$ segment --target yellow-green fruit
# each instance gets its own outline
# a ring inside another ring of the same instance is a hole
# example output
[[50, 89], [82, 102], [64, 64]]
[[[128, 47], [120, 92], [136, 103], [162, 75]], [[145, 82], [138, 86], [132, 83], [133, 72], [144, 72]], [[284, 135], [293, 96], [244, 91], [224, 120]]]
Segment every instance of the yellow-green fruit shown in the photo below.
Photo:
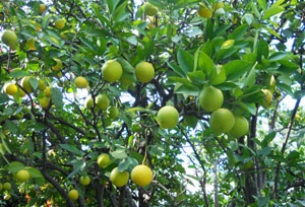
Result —
[[85, 77], [80, 76], [75, 79], [75, 84], [77, 88], [86, 88], [90, 85], [89, 84]]
[[153, 16], [157, 14], [158, 10], [156, 7], [151, 4], [147, 2], [146, 4], [145, 2], [144, 9], [144, 13], [149, 16]]
[[8, 194], [4, 196], [4, 200], [9, 200], [11, 198], [11, 194]]
[[75, 189], [71, 189], [73, 190], [69, 191], [68, 196], [70, 199], [74, 201], [78, 199], [79, 195], [77, 190]]
[[17, 85], [12, 83], [8, 84], [5, 86], [4, 92], [9, 95], [15, 95], [17, 93], [18, 89]]
[[91, 181], [89, 176], [88, 175], [86, 176], [81, 176], [80, 181], [81, 185], [82, 185], [86, 186], [90, 184]]
[[87, 99], [85, 105], [87, 109], [91, 109], [93, 106], [93, 100], [91, 97]]
[[108, 113], [109, 111], [109, 117], [113, 119], [116, 119], [119, 115], [119, 109], [117, 107], [113, 106], [110, 107]]
[[55, 22], [55, 27], [59, 29], [63, 29], [65, 25], [65, 20], [63, 19], [57, 19]]
[[153, 174], [151, 170], [148, 166], [144, 165], [138, 165], [132, 170], [131, 175], [131, 179], [136, 185], [141, 186], [146, 186], [150, 184], [153, 178]]
[[41, 79], [39, 79], [38, 85], [38, 89], [41, 91], [43, 91], [46, 87], [45, 81]]
[[274, 76], [272, 75], [270, 78], [270, 83], [269, 83], [271, 88], [275, 88], [276, 84], [276, 80]]
[[107, 95], [103, 94], [101, 94], [97, 96], [95, 101], [98, 108], [102, 110], [103, 110], [107, 109], [110, 103], [110, 101]]
[[269, 107], [271, 104], [273, 97], [272, 92], [270, 90], [266, 89], [265, 89], [260, 90], [264, 93], [265, 107]]
[[58, 71], [62, 69], [63, 66], [61, 60], [56, 58], [53, 59], [56, 61], [56, 65], [51, 68], [55, 71]]
[[12, 189], [11, 188], [11, 184], [8, 182], [7, 182], [3, 184], [3, 189], [8, 190]]
[[36, 50], [35, 41], [37, 41], [33, 38], [30, 38], [32, 39], [28, 39], [26, 42], [26, 45], [28, 50]]
[[209, 9], [205, 7], [200, 7], [199, 12], [198, 10], [198, 15], [205, 18], [211, 18], [213, 14], [213, 12]]
[[41, 14], [42, 13], [46, 10], [46, 6], [44, 4], [40, 4], [39, 6], [39, 10]]
[[17, 36], [16, 36], [15, 32], [14, 32], [10, 30], [7, 30], [3, 33], [2, 38], [3, 43], [4, 43], [12, 48], [15, 48], [18, 42], [17, 40]]
[[152, 64], [147, 62], [142, 62], [138, 64], [135, 69], [135, 73], [138, 81], [145, 83], [151, 81], [153, 78], [155, 73], [154, 68]]
[[238, 138], [247, 134], [249, 130], [249, 126], [248, 121], [245, 117], [241, 116], [235, 116], [235, 120], [234, 124], [232, 128], [229, 132], [230, 135], [234, 137]]
[[204, 87], [199, 96], [199, 102], [201, 106], [206, 112], [210, 112], [214, 111], [222, 106], [223, 102], [223, 96], [222, 91], [212, 86], [206, 86], [208, 87]]
[[157, 121], [161, 128], [165, 129], [169, 129], [173, 128], [177, 125], [179, 118], [179, 114], [175, 107], [171, 106], [163, 106], [158, 112], [157, 117]]
[[217, 2], [213, 4], [213, 9], [214, 11], [221, 8], [224, 8], [224, 2]]
[[45, 87], [44, 93], [46, 97], [51, 97], [51, 87], [47, 87], [46, 89]]
[[0, 191], [2, 191], [3, 187], [3, 186], [0, 182]]
[[30, 93], [34, 90], [33, 89], [30, 83], [30, 79], [33, 77], [28, 76], [26, 77], [24, 77], [21, 81], [21, 86], [29, 93]]
[[214, 132], [214, 133], [218, 134], [228, 132], [231, 130], [234, 125], [235, 121], [233, 113], [229, 110], [224, 108], [220, 108], [218, 109], [212, 113], [209, 122], [211, 127]]
[[103, 77], [106, 81], [110, 82], [114, 82], [119, 80], [121, 78], [123, 71], [121, 64], [117, 61], [115, 60], [108, 60], [103, 66], [102, 71]]
[[25, 182], [29, 180], [30, 179], [30, 175], [28, 171], [26, 170], [19, 170], [16, 175], [16, 179], [20, 182]]
[[47, 109], [49, 107], [50, 103], [50, 98], [46, 97], [42, 97], [44, 98], [39, 99], [39, 104], [43, 109]]
[[129, 177], [129, 173], [126, 171], [120, 172], [117, 167], [112, 170], [110, 175], [110, 179], [113, 184], [118, 187], [121, 187], [127, 184]]
[[110, 158], [108, 154], [104, 153], [103, 153], [100, 155], [99, 156], [97, 160], [97, 163], [100, 168], [106, 168], [110, 162]]

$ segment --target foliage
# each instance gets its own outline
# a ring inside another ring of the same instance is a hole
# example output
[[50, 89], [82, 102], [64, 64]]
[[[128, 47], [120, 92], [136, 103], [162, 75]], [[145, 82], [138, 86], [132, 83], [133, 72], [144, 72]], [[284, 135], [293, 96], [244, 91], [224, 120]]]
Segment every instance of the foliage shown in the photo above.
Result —
[[[148, 16], [144, 9], [144, 2], [128, 0], [83, 1], [79, 0], [55, 0], [43, 2], [27, 0], [0, 0], [1, 33], [7, 30], [15, 31], [19, 43], [9, 44], [2, 40], [0, 55], [0, 120], [1, 156], [0, 163], [1, 183], [10, 182], [13, 188], [1, 191], [0, 206], [7, 206], [90, 206], [184, 206], [304, 206], [305, 177], [304, 152], [304, 110], [300, 105], [304, 90], [305, 3], [300, 0], [282, 1], [250, 0], [217, 2], [213, 0], [148, 0], [154, 11]], [[248, 134], [237, 139], [228, 134], [215, 134], [209, 124], [210, 114], [200, 107], [199, 94], [206, 85], [212, 85], [222, 91], [224, 98], [223, 107], [229, 109], [236, 115], [246, 117], [250, 126]], [[110, 173], [117, 166], [119, 172], [130, 171], [139, 164], [146, 164], [152, 169], [154, 176], [152, 183], [145, 187], [139, 187], [130, 180], [126, 186], [118, 188], [111, 184]], [[179, 112], [179, 123], [172, 129], [160, 129], [157, 120], [157, 110], [166, 105], [174, 106]], [[108, 60], [114, 60], [122, 66], [123, 72], [109, 82], [104, 79], [102, 68]], [[149, 77], [154, 74], [152, 81], [139, 81], [135, 73], [136, 66], [143, 61], [152, 64], [154, 71], [149, 71]], [[100, 153], [108, 153], [112, 161], [104, 168], [100, 168], [96, 162]], [[27, 169], [31, 178], [22, 184], [15, 179], [17, 171]], [[110, 104], [107, 110], [96, 105], [96, 97], [104, 94]], [[6, 83], [15, 83], [19, 88], [15, 95], [7, 95], [4, 88]], [[88, 88], [76, 87], [74, 80], [78, 77], [83, 77], [90, 83]], [[80, 177], [89, 175], [91, 182], [87, 187], [80, 184]], [[71, 200], [67, 193], [76, 188], [79, 196], [76, 201]], [[198, 14], [199, 9], [209, 10], [209, 15]], [[49, 88], [47, 97], [41, 79]], [[24, 77], [28, 82], [26, 87], [20, 82]], [[111, 110], [119, 109], [118, 117]], [[91, 101], [86, 108], [86, 99]]]

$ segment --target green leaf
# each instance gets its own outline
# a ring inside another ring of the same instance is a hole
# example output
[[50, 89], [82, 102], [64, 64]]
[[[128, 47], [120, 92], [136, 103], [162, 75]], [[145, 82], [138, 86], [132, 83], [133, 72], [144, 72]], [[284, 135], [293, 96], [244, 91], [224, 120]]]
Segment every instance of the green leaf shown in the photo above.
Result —
[[264, 12], [263, 19], [267, 19], [271, 17], [272, 16], [273, 16], [285, 10], [282, 6], [272, 5], [274, 6], [272, 6]]
[[189, 79], [194, 83], [203, 84], [206, 82], [205, 79], [205, 74], [201, 71], [197, 71], [193, 72], [189, 72], [188, 75]]
[[194, 58], [189, 52], [185, 51], [180, 48], [179, 47], [177, 56], [178, 62], [178, 63], [185, 73], [191, 72], [193, 70]]
[[250, 87], [254, 85], [255, 84], [256, 76], [256, 72], [255, 68], [256, 64], [255, 64], [250, 71], [248, 75], [245, 79], [244, 82], [244, 87], [248, 86]]
[[199, 54], [198, 61], [198, 69], [202, 71], [207, 74], [210, 74], [211, 72], [215, 67], [213, 60], [205, 53], [204, 52], [200, 52]]
[[123, 58], [119, 57], [121, 58], [117, 58], [117, 60], [122, 66], [124, 73], [125, 71], [129, 73], [134, 73], [135, 71], [134, 67], [127, 61]]
[[11, 173], [15, 173], [19, 171], [20, 170], [24, 169], [25, 166], [20, 162], [16, 161], [12, 161], [14, 162], [9, 163], [7, 168]]
[[174, 91], [178, 94], [182, 94], [186, 99], [189, 96], [198, 96], [199, 94], [200, 89], [198, 87], [194, 86], [185, 85], [180, 83], [178, 85], [177, 83]]
[[38, 80], [32, 77], [29, 79], [29, 82], [32, 88], [35, 90], [38, 88], [38, 84], [39, 84]]
[[85, 153], [78, 149], [76, 146], [68, 144], [59, 144], [60, 146], [61, 147], [66, 150], [71, 152], [80, 156], [84, 156], [85, 154]]
[[241, 60], [234, 60], [228, 63], [223, 66], [224, 70], [226, 71], [227, 77], [228, 80], [232, 80], [237, 79], [245, 73], [251, 68], [251, 64], [248, 62]]
[[267, 6], [266, 0], [257, 0], [258, 3], [263, 10], [266, 10]]
[[52, 101], [57, 108], [62, 108], [63, 104], [63, 98], [62, 93], [59, 88], [51, 88], [51, 97]]
[[241, 25], [234, 30], [232, 34], [229, 35], [229, 39], [233, 39], [238, 40], [242, 39], [247, 31], [248, 26], [247, 24], [243, 24]]
[[14, 70], [14, 71], [10, 73], [10, 75], [12, 78], [16, 78], [16, 79], [24, 77], [29, 75], [29, 73], [25, 71], [18, 69]]
[[127, 157], [127, 155], [125, 151], [126, 150], [117, 150], [115, 151], [110, 153], [112, 157], [116, 158], [117, 159], [123, 159]]
[[36, 169], [38, 168], [30, 167], [28, 167], [26, 168], [28, 172], [29, 172], [31, 177], [34, 178], [43, 178], [43, 176], [40, 171], [41, 170]]
[[113, 12], [119, 2], [119, 0], [107, 0], [108, 10], [109, 8], [110, 13], [114, 13]]
[[118, 5], [118, 7], [113, 13], [113, 18], [116, 23], [119, 22], [123, 21], [125, 19], [129, 16], [129, 13], [127, 13], [125, 8], [126, 8], [128, 1], [123, 2], [119, 7]]
[[119, 164], [118, 166], [118, 170], [121, 172], [129, 170], [132, 170], [138, 163], [138, 162], [135, 158], [127, 157], [127, 158], [122, 160]]
[[260, 39], [257, 45], [257, 59], [260, 63], [261, 59], [261, 58], [263, 55], [266, 59], [268, 57], [269, 53], [269, 46], [267, 42], [263, 39]]

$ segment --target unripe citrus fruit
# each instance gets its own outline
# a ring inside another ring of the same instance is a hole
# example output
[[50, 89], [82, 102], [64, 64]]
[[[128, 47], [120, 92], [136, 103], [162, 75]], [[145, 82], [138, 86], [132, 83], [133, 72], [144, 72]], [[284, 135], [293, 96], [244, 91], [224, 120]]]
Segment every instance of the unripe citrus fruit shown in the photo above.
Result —
[[35, 41], [37, 41], [33, 38], [29, 39], [26, 41], [26, 46], [28, 50], [34, 50], [32, 51], [36, 50]]
[[69, 191], [68, 196], [70, 199], [74, 201], [78, 199], [79, 195], [77, 190], [75, 189], [71, 189], [73, 190]]
[[15, 95], [17, 93], [18, 89], [17, 85], [12, 83], [8, 84], [7, 84], [4, 89], [4, 92], [9, 95]]
[[127, 184], [129, 177], [129, 173], [126, 171], [120, 172], [117, 167], [112, 170], [110, 175], [110, 179], [113, 184], [118, 187], [121, 187]]
[[30, 79], [33, 77], [28, 76], [26, 77], [24, 77], [21, 81], [21, 86], [29, 93], [30, 93], [34, 90], [33, 89], [30, 83]]
[[199, 12], [198, 10], [198, 15], [205, 18], [211, 18], [213, 14], [211, 10], [205, 7], [200, 7]]
[[179, 119], [179, 114], [175, 107], [171, 106], [163, 106], [158, 112], [157, 117], [157, 121], [161, 128], [168, 129], [174, 128], [177, 124]]
[[151, 170], [148, 166], [144, 165], [138, 165], [132, 170], [131, 175], [131, 179], [136, 185], [141, 186], [146, 186], [150, 184], [153, 178], [153, 174]]
[[119, 109], [117, 107], [113, 106], [111, 106], [108, 111], [109, 113], [109, 117], [113, 119], [116, 119], [119, 115]]
[[209, 121], [211, 127], [216, 134], [218, 134], [228, 132], [231, 130], [235, 122], [234, 116], [230, 110], [224, 108], [220, 108], [218, 109], [212, 113], [212, 114]]
[[86, 101], [85, 105], [87, 109], [91, 109], [93, 106], [93, 101], [92, 97], [89, 97]]
[[17, 43], [18, 43], [16, 34], [14, 34], [16, 33], [10, 30], [7, 30], [3, 33], [2, 38], [3, 43], [4, 43], [12, 48], [16, 47]]
[[81, 184], [85, 186], [89, 185], [91, 181], [89, 176], [88, 175], [86, 176], [81, 176], [80, 181]]
[[215, 11], [220, 8], [224, 8], [224, 2], [217, 2], [213, 4], [213, 10]]
[[41, 97], [43, 98], [39, 99], [39, 104], [43, 109], [47, 109], [49, 107], [50, 103], [50, 98], [48, 97]]
[[114, 60], [109, 60], [103, 65], [102, 70], [103, 77], [106, 81], [110, 82], [114, 82], [117, 81], [121, 78], [123, 71], [121, 64], [118, 61]]
[[11, 198], [11, 194], [8, 194], [4, 196], [4, 200], [9, 200]]
[[58, 71], [62, 69], [63, 66], [61, 60], [57, 58], [54, 58], [55, 62], [56, 60], [56, 65], [51, 68], [55, 71]]
[[64, 19], [57, 19], [55, 22], [55, 27], [59, 29], [63, 29], [65, 25], [65, 23], [66, 23]]
[[97, 164], [98, 164], [100, 168], [106, 168], [110, 162], [110, 158], [108, 154], [104, 153], [103, 153], [100, 155], [99, 156], [97, 160]]
[[156, 7], [151, 4], [147, 2], [146, 4], [145, 2], [144, 9], [144, 13], [149, 16], [153, 16], [157, 14], [158, 10]]
[[235, 116], [235, 120], [234, 124], [232, 128], [229, 132], [230, 135], [234, 137], [238, 138], [247, 134], [249, 130], [249, 126], [248, 121], [245, 117], [241, 116]]
[[210, 112], [214, 111], [222, 106], [223, 102], [223, 96], [222, 91], [212, 86], [206, 86], [208, 87], [204, 87], [199, 96], [199, 102], [201, 106], [206, 112]]
[[271, 104], [273, 97], [272, 92], [270, 90], [266, 89], [264, 89], [260, 90], [264, 93], [264, 98], [265, 102], [264, 103], [265, 107], [269, 107]]
[[147, 62], [142, 62], [138, 64], [135, 69], [135, 72], [137, 79], [138, 80], [143, 83], [145, 83], [151, 81], [153, 78], [155, 73], [154, 68], [152, 64]]
[[25, 90], [22, 90], [22, 89], [18, 87], [18, 90], [16, 94], [17, 97], [22, 97], [26, 95], [27, 94], [23, 91]]
[[30, 179], [30, 175], [28, 171], [26, 170], [19, 170], [16, 175], [16, 179], [20, 182], [25, 182]]
[[80, 76], [75, 79], [75, 84], [77, 88], [86, 88], [90, 85], [89, 84], [85, 77]]
[[46, 10], [46, 6], [44, 4], [40, 4], [39, 6], [39, 10], [41, 14], [42, 13]]
[[107, 109], [110, 103], [110, 101], [107, 95], [103, 94], [101, 94], [97, 96], [95, 101], [98, 108], [102, 110], [103, 110]]
[[46, 87], [44, 91], [45, 96], [47, 97], [51, 97], [51, 87]]
[[11, 184], [8, 182], [7, 182], [3, 184], [3, 188], [6, 190], [10, 190], [11, 188]]
[[45, 81], [41, 79], [39, 79], [38, 85], [38, 89], [41, 91], [45, 89], [46, 87]]

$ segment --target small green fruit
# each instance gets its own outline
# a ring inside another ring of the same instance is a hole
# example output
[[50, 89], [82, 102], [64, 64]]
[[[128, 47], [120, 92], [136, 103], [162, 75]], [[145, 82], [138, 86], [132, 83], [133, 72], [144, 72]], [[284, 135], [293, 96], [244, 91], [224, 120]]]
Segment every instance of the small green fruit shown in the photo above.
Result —
[[103, 153], [100, 155], [99, 156], [97, 160], [97, 163], [100, 168], [106, 168], [110, 162], [110, 158], [108, 154], [104, 153]]
[[161, 128], [168, 129], [174, 128], [177, 124], [179, 119], [179, 114], [175, 107], [171, 106], [163, 106], [158, 112], [157, 117], [157, 121]]
[[152, 80], [154, 76], [155, 73], [154, 68], [152, 64], [147, 62], [142, 62], [138, 64], [135, 69], [135, 73], [138, 81], [143, 82], [141, 83], [146, 83]]
[[121, 65], [118, 61], [114, 60], [108, 60], [103, 66], [102, 71], [103, 77], [106, 81], [110, 82], [114, 82], [119, 80], [121, 77], [123, 73], [123, 70]]
[[228, 132], [231, 130], [234, 125], [235, 121], [234, 116], [230, 110], [224, 108], [220, 108], [218, 109], [212, 113], [212, 114], [209, 121], [211, 127], [215, 134], [218, 134]]
[[99, 109], [103, 110], [107, 109], [110, 103], [110, 101], [107, 95], [103, 94], [101, 94], [97, 96], [96, 99], [96, 104]]
[[89, 176], [88, 175], [86, 176], [81, 176], [80, 181], [81, 184], [85, 186], [89, 185], [91, 181]]
[[249, 126], [248, 122], [246, 118], [242, 116], [235, 116], [235, 120], [234, 124], [232, 128], [229, 132], [230, 135], [234, 137], [238, 138], [247, 134], [249, 130]]
[[223, 96], [222, 91], [212, 86], [206, 86], [201, 92], [199, 96], [199, 102], [201, 106], [206, 112], [210, 112], [214, 111], [222, 106], [223, 102]]
[[120, 172], [117, 167], [113, 169], [110, 175], [110, 179], [113, 184], [118, 187], [122, 187], [122, 186], [126, 185], [129, 179], [129, 173], [126, 171]]

